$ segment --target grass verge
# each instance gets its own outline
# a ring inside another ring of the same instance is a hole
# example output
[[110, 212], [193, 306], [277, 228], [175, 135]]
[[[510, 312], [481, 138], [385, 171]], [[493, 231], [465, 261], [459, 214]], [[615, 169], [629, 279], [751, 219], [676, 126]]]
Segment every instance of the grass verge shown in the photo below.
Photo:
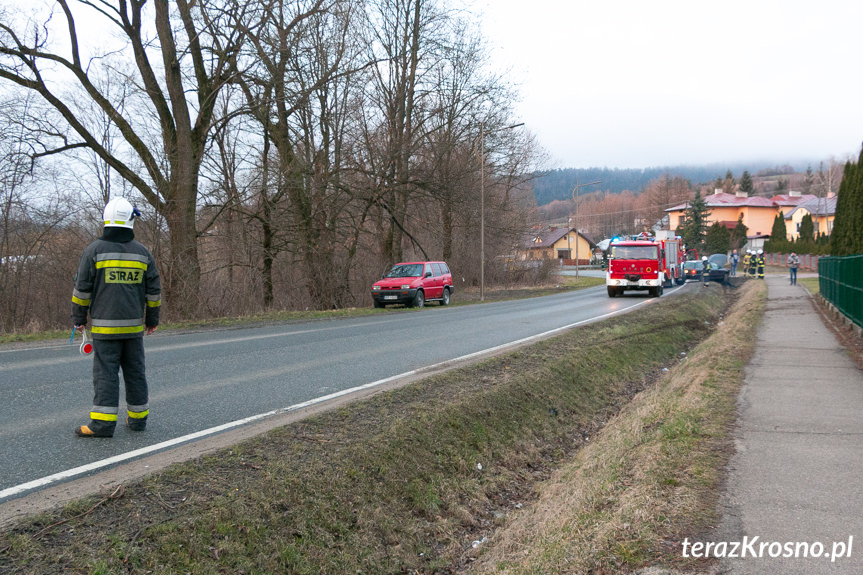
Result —
[[[559, 467], [556, 484], [598, 477], [589, 507], [561, 500], [559, 515], [583, 517], [591, 532], [564, 523], [559, 530], [546, 520], [538, 533], [558, 535], [531, 543], [544, 551], [538, 556], [527, 554], [535, 573], [556, 572], [582, 536], [603, 545], [587, 556], [585, 565], [636, 565], [648, 560], [654, 535], [677, 526], [676, 514], [690, 510], [677, 500], [683, 484], [712, 485], [715, 461], [706, 456], [697, 465], [685, 457], [687, 447], [709, 443], [731, 414], [714, 423], [697, 397], [700, 393], [729, 394], [724, 375], [735, 376], [746, 354], [732, 356], [734, 366], [723, 363], [724, 343], [706, 351], [712, 376], [694, 391], [682, 382], [658, 399], [638, 424], [620, 428], [622, 416], [614, 418], [609, 436], [616, 428], [620, 444], [596, 448], [596, 431], [637, 393], [658, 379], [663, 388], [671, 378], [661, 372], [723, 324], [719, 320], [735, 294], [759, 288], [725, 289], [717, 288], [656, 300], [634, 313], [579, 329], [522, 350], [432, 378], [284, 427], [215, 455], [176, 466], [101, 499], [86, 500], [21, 523], [0, 534], [0, 573], [327, 573], [448, 573], [470, 569], [485, 537], [492, 543], [485, 564], [498, 569], [493, 550], [519, 544], [515, 525], [548, 503], [547, 487], [538, 502], [536, 489]], [[646, 493], [664, 493], [670, 504], [649, 521], [651, 531], [639, 525], [639, 515], [616, 514], [631, 483], [647, 482]], [[671, 457], [655, 470], [646, 461], [637, 473], [626, 463], [631, 451], [643, 458]], [[683, 369], [705, 370], [691, 358], [683, 363]], [[576, 462], [571, 468], [572, 455], [586, 445]], [[523, 569], [514, 561], [505, 568]]]
[[797, 282], [805, 287], [810, 294], [815, 295], [820, 294], [820, 282], [819, 278], [815, 277], [807, 277], [803, 278], [799, 278]]
[[[381, 313], [405, 311], [411, 309], [404, 307], [391, 307], [385, 310], [373, 308], [369, 306], [331, 310], [277, 311], [263, 312], [248, 316], [225, 317], [162, 323], [159, 331], [176, 330], [217, 329], [252, 326], [262, 324], [355, 317]], [[555, 284], [526, 287], [492, 288], [485, 290], [485, 298], [488, 302], [539, 297], [602, 285], [606, 282], [603, 278], [581, 276], [578, 280], [570, 277], [561, 277], [559, 282]], [[71, 327], [67, 330], [51, 330], [35, 332], [20, 332], [0, 334], [0, 344], [35, 342], [68, 338], [71, 331]], [[453, 298], [453, 305], [469, 305], [481, 303], [479, 289], [471, 288], [464, 291], [460, 290]]]
[[686, 569], [697, 568], [698, 560], [683, 560], [679, 546], [684, 537], [703, 532], [719, 520], [716, 505], [723, 468], [732, 452], [730, 427], [736, 419], [736, 404], [745, 364], [753, 351], [755, 331], [762, 315], [766, 293], [764, 282], [745, 282], [741, 299], [729, 315], [717, 324], [717, 331], [653, 386], [634, 398], [572, 461], [566, 463], [542, 487], [538, 502], [501, 529], [487, 550], [481, 554], [477, 573], [537, 574], [558, 573], [628, 573], [651, 564]]

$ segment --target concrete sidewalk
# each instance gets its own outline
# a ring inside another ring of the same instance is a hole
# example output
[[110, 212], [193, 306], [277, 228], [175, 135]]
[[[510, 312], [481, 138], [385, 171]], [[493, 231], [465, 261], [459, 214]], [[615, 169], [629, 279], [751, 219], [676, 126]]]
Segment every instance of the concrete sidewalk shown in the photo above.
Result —
[[[723, 522], [713, 539], [717, 542], [757, 542], [746, 549], [746, 558], [722, 559], [719, 573], [746, 574], [863, 574], [863, 373], [857, 369], [832, 332], [825, 326], [804, 287], [790, 286], [786, 275], [767, 275], [768, 299], [763, 322], [758, 331], [755, 356], [747, 366], [744, 385], [740, 395], [736, 453], [732, 458], [723, 503]], [[782, 557], [794, 553], [803, 554], [803, 545], [808, 543], [810, 558]], [[821, 545], [826, 556], [811, 558]], [[841, 552], [843, 556], [831, 561], [832, 554]], [[760, 556], [752, 558], [752, 549]], [[742, 544], [737, 554], [745, 552]]]

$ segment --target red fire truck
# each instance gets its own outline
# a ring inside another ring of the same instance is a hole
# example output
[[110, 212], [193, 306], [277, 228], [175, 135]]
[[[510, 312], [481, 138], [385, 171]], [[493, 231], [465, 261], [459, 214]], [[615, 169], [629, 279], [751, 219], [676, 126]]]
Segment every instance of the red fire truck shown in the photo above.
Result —
[[673, 283], [680, 285], [686, 281], [683, 272], [683, 262], [687, 259], [685, 247], [680, 236], [675, 236], [672, 231], [661, 230], [656, 233], [656, 239], [661, 243], [661, 254], [664, 279], [664, 287], [671, 287]]
[[609, 298], [621, 295], [627, 290], [646, 290], [654, 297], [661, 297], [664, 287], [669, 287], [674, 283], [683, 284], [682, 265], [685, 255], [681, 239], [666, 232], [658, 238], [647, 234], [642, 234], [625, 239], [616, 239], [610, 243], [606, 282]]

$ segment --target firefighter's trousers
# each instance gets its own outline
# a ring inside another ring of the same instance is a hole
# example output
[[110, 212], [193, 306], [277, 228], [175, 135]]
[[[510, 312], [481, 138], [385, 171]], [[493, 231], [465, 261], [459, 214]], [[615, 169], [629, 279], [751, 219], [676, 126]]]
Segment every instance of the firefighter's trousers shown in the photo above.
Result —
[[140, 430], [145, 429], [148, 412], [148, 389], [145, 372], [145, 356], [142, 336], [126, 339], [94, 339], [93, 381], [94, 385], [94, 397], [89, 426], [92, 431], [101, 434], [113, 434], [117, 422], [119, 410], [119, 372], [121, 368], [125, 385], [125, 398], [130, 427]]

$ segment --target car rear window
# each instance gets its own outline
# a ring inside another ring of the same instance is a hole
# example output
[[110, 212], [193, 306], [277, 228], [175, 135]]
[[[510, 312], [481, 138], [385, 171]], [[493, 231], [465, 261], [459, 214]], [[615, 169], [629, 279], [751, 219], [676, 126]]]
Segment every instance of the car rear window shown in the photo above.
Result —
[[442, 262], [440, 264], [443, 274], [449, 274], [451, 273], [446, 263]]
[[442, 276], [443, 274], [441, 264], [437, 263], [432, 263], [432, 266], [434, 270], [435, 276]]

